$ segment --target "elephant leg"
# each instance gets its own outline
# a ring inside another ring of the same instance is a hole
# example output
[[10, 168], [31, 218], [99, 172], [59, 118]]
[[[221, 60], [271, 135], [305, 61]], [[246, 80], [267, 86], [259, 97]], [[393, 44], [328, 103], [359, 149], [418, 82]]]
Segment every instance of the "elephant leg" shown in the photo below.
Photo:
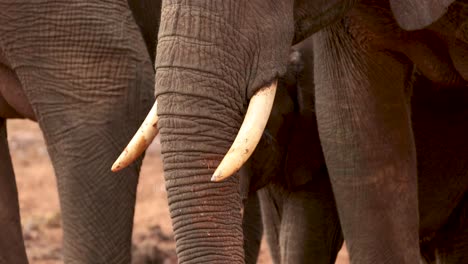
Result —
[[280, 243], [282, 263], [303, 263], [334, 264], [338, 253], [343, 243], [343, 238], [334, 200], [333, 195], [328, 177], [316, 177], [323, 178], [303, 186], [300, 190], [290, 193], [284, 201], [280, 235]]
[[262, 218], [260, 209], [260, 205], [258, 196], [256, 192], [249, 194], [244, 204], [243, 223], [244, 244], [245, 260], [245, 264], [253, 264], [257, 263], [263, 233]]
[[[11, 5], [0, 3], [0, 25], [8, 25], [0, 28], [0, 42], [9, 60], [9, 67], [15, 70], [34, 111], [44, 136], [57, 179], [63, 226], [63, 257], [65, 263], [131, 263], [131, 241], [136, 190], [141, 160], [119, 173], [112, 173], [110, 169], [113, 163], [137, 129], [154, 100], [154, 75], [144, 42], [125, 1], [91, 1], [71, 0], [67, 1], [43, 1], [37, 4]], [[32, 24], [27, 21], [42, 21]]]
[[263, 223], [264, 230], [266, 238], [270, 251], [271, 256], [274, 264], [281, 264], [280, 247], [280, 234], [282, 217], [283, 199], [281, 195], [277, 189], [270, 184], [263, 188], [258, 191]]
[[263, 232], [262, 218], [259, 198], [257, 192], [253, 190], [251, 192], [251, 179], [255, 176], [251, 167], [251, 162], [247, 162], [239, 171], [240, 179], [240, 192], [243, 203], [243, 212], [242, 227], [243, 231], [245, 263], [249, 264], [250, 263], [255, 264], [257, 261], [260, 249]]
[[405, 57], [380, 50], [359, 35], [351, 35], [349, 28], [353, 26], [349, 19], [345, 19], [314, 35], [314, 75], [316, 82], [316, 107], [320, 138], [336, 201], [344, 236], [352, 263], [419, 263], [419, 226], [417, 186], [416, 155], [408, 105], [404, 87], [412, 70], [412, 66]]
[[20, 217], [18, 195], [14, 172], [9, 151], [7, 139], [7, 132], [6, 119], [0, 119], [0, 209], [0, 224], [1, 228], [0, 247], [0, 264], [15, 263], [28, 263], [22, 235], [22, 231]]
[[[49, 154], [56, 174], [63, 225], [63, 257], [65, 263], [131, 263], [131, 244], [136, 191], [142, 158], [138, 159], [132, 166], [117, 173], [110, 172], [111, 166], [135, 131], [151, 105], [151, 101], [143, 99], [152, 97], [151, 67], [149, 63], [138, 65], [134, 68], [148, 73], [146, 79], [126, 80], [115, 80], [110, 86], [117, 87], [113, 92], [123, 95], [95, 98], [87, 98], [93, 102], [88, 107], [73, 93], [57, 105], [49, 100], [60, 98], [60, 91], [49, 91], [39, 98], [34, 98], [45, 102], [41, 104], [35, 104], [39, 117], [39, 123], [45, 137]], [[139, 76], [128, 71], [128, 76]], [[82, 91], [83, 87], [76, 86], [75, 89]]]

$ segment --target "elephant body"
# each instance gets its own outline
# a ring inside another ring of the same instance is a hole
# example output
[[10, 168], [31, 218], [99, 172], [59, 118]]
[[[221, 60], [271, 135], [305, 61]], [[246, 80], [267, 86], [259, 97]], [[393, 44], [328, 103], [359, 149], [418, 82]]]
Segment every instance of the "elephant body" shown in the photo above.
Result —
[[[250, 186], [248, 190], [252, 193], [258, 192], [264, 227], [274, 263], [335, 263], [336, 256], [343, 242], [343, 237], [333, 193], [319, 141], [314, 111], [313, 44], [309, 39], [295, 47], [301, 59], [295, 62], [300, 67], [289, 67], [296, 79], [282, 82], [280, 88], [296, 91], [280, 97], [276, 99], [263, 139], [249, 161], [241, 171], [241, 175]], [[468, 261], [468, 219], [466, 213], [468, 209], [468, 145], [463, 140], [468, 131], [468, 127], [463, 121], [468, 118], [468, 91], [462, 87], [441, 88], [416, 72], [411, 82], [407, 84], [406, 93], [411, 105], [412, 121], [418, 158], [419, 238], [422, 256], [427, 263], [464, 263]], [[371, 210], [376, 214], [386, 213], [381, 207]], [[247, 232], [246, 237], [256, 236]], [[247, 263], [255, 263], [248, 259]]]
[[[425, 209], [417, 203], [429, 206], [418, 193], [431, 190], [418, 182], [418, 173], [435, 170], [426, 164], [419, 164], [416, 160], [426, 160], [425, 151], [419, 151], [420, 146], [435, 146], [425, 137], [418, 137], [428, 141], [423, 144], [418, 143], [417, 133], [427, 134], [425, 129], [417, 131], [419, 124], [414, 120], [411, 108], [419, 108], [413, 100], [408, 106], [404, 87], [410, 81], [414, 65], [427, 78], [438, 85], [440, 89], [453, 89], [466, 86], [466, 81], [463, 77], [465, 68], [462, 62], [463, 55], [467, 50], [464, 41], [464, 25], [467, 20], [465, 2], [458, 1], [449, 6], [444, 15], [417, 31], [403, 31], [394, 18], [393, 1], [361, 1], [341, 20], [314, 35], [316, 109], [320, 139], [333, 188], [343, 230], [352, 262], [361, 263], [415, 263], [420, 250], [418, 246], [419, 230], [426, 231], [427, 218], [434, 220], [439, 217], [427, 217], [417, 209]], [[444, 177], [455, 180], [464, 178], [456, 170]], [[464, 196], [458, 192], [455, 197], [449, 199], [449, 208]], [[440, 113], [454, 103], [435, 104]], [[375, 214], [376, 208], [387, 208], [384, 214]], [[430, 96], [433, 92], [427, 88], [420, 93]], [[365, 253], [370, 251], [384, 253], [377, 255]], [[464, 127], [462, 117], [459, 121], [460, 129]], [[455, 154], [459, 151], [455, 147], [451, 152]], [[446, 188], [452, 187], [450, 179]], [[448, 215], [440, 212], [443, 219]]]
[[24, 117], [37, 120], [44, 135], [57, 179], [63, 225], [63, 255], [65, 263], [129, 263], [131, 258], [131, 239], [136, 190], [141, 159], [135, 165], [121, 173], [115, 174], [110, 171], [110, 166], [137, 128], [153, 102], [154, 72], [142, 34], [125, 0], [113, 1], [6, 1], [0, 1], [0, 112], [1, 116], [0, 181], [0, 224], [3, 230], [0, 242], [0, 263], [27, 263], [21, 231], [17, 192], [6, 139], [6, 119]]

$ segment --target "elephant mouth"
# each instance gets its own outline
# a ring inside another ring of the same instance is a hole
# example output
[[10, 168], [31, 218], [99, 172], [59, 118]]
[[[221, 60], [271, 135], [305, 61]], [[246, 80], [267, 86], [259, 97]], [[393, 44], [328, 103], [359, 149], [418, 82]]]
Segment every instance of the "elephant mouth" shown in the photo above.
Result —
[[[266, 87], [259, 89], [250, 100], [244, 120], [234, 141], [229, 150], [213, 174], [211, 181], [217, 182], [228, 178], [238, 171], [253, 153], [260, 140], [270, 115], [275, 97], [277, 86], [277, 79], [272, 84]], [[115, 172], [120, 170], [128, 166], [142, 154], [151, 143], [158, 133], [157, 122], [158, 122], [157, 107], [157, 100], [138, 130], [127, 146], [114, 163], [111, 170]]]

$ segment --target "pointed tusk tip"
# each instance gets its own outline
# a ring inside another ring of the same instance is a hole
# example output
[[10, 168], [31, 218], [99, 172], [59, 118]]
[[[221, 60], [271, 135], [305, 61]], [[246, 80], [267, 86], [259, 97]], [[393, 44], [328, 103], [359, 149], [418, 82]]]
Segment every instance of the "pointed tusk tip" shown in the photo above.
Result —
[[219, 175], [218, 177], [218, 175], [214, 175], [211, 177], [211, 181], [213, 182], [217, 182], [218, 180]]
[[116, 160], [112, 166], [111, 169], [112, 172], [117, 172], [125, 168], [126, 167], [127, 167], [126, 165], [122, 165], [122, 163], [120, 159], [120, 158]]
[[217, 178], [213, 177], [211, 178], [211, 182], [219, 182], [219, 180]]
[[211, 178], [211, 181], [214, 182], [219, 182], [226, 178], [226, 177], [221, 174], [223, 173], [215, 172]]
[[119, 165], [114, 164], [111, 169], [112, 172], [116, 172], [120, 170], [121, 168], [121, 166]]

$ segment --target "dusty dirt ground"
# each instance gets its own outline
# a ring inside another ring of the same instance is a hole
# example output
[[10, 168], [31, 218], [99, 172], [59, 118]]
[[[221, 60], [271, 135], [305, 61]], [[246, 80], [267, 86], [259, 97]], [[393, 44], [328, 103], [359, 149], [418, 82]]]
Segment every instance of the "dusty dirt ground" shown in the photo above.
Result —
[[[31, 264], [56, 264], [61, 263], [61, 222], [55, 176], [44, 143], [41, 132], [36, 123], [24, 120], [8, 120], [8, 136], [11, 154], [16, 175], [17, 181], [24, 236], [29, 260]], [[172, 235], [172, 229], [168, 210], [158, 143], [156, 141], [147, 152], [142, 168], [142, 172], [138, 189], [133, 239], [134, 247], [134, 262], [151, 264], [149, 263], [168, 264], [177, 263], [175, 256], [175, 245]], [[267, 247], [263, 242], [259, 263], [266, 264], [271, 262]], [[346, 251], [341, 250], [336, 264], [348, 264]]]

